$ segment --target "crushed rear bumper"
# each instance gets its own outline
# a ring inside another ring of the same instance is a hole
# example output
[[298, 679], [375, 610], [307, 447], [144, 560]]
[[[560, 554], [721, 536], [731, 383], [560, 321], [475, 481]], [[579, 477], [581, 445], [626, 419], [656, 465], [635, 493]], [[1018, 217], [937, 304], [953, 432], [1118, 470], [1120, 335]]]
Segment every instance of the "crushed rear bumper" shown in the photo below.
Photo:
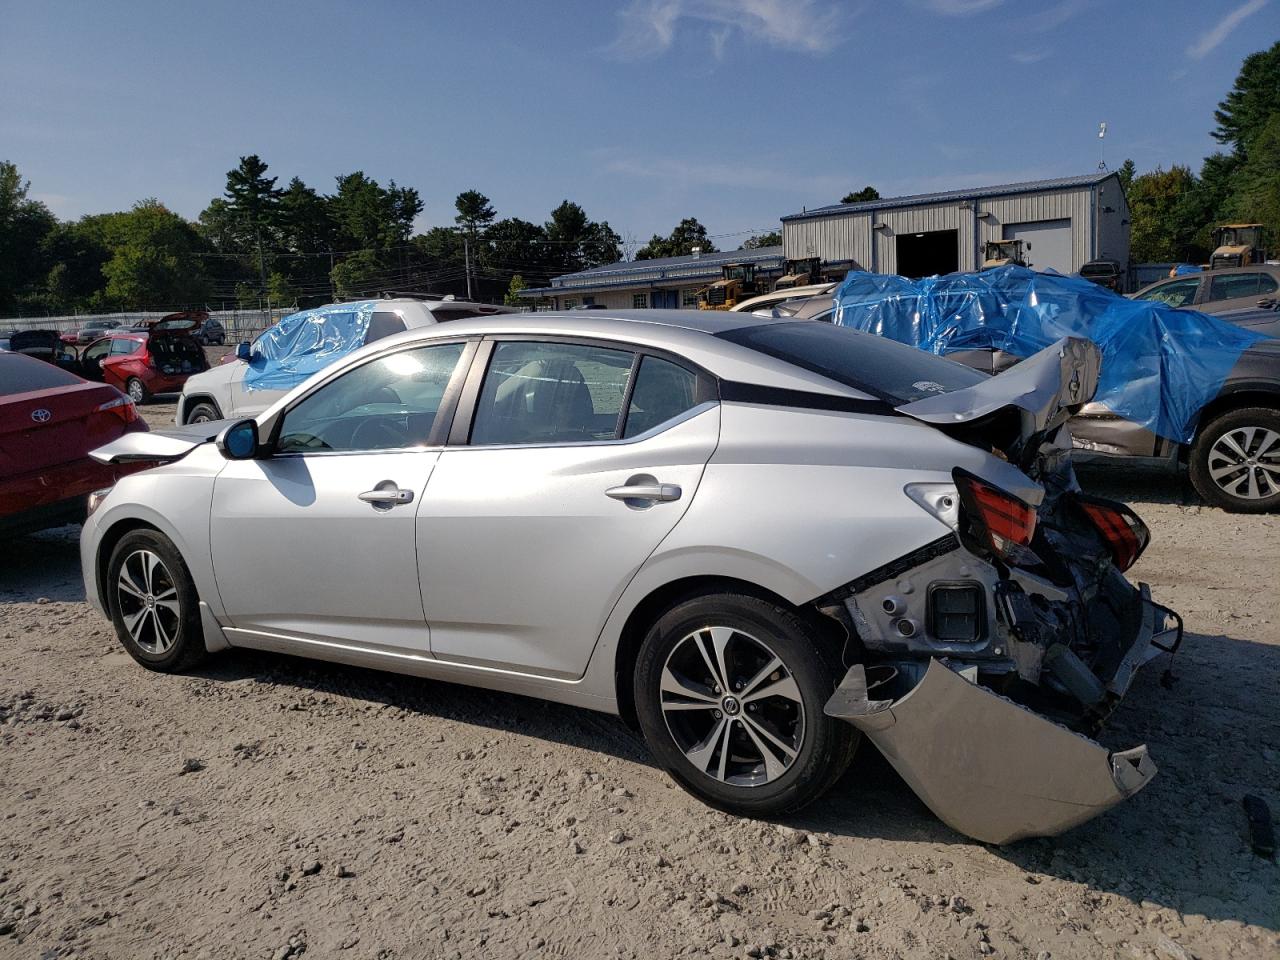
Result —
[[[827, 715], [849, 721], [871, 740], [924, 803], [943, 821], [962, 834], [987, 843], [1004, 844], [1028, 837], [1055, 835], [1091, 819], [1142, 789], [1157, 772], [1144, 744], [1118, 753], [966, 678], [959, 665], [932, 659], [919, 682], [895, 700], [872, 700], [864, 666], [853, 665], [824, 708]], [[1151, 602], [1144, 584], [1141, 589], [1143, 615], [1140, 628], [1115, 675], [1107, 683], [1108, 692], [1117, 699], [1127, 690], [1138, 668], [1160, 652], [1177, 649], [1182, 627], [1166, 627], [1164, 609]]]

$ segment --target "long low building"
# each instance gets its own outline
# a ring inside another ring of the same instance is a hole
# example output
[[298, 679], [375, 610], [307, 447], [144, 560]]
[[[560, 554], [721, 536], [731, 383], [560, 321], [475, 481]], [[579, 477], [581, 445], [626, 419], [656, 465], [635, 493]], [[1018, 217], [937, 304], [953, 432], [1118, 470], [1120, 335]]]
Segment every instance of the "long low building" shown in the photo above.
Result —
[[917, 277], [980, 269], [987, 241], [1020, 239], [1027, 242], [1028, 267], [1071, 274], [1091, 259], [1112, 259], [1127, 267], [1129, 255], [1129, 211], [1120, 178], [1114, 173], [1100, 172], [1088, 175], [825, 206], [782, 217], [783, 250], [786, 258], [820, 257], [824, 262], [852, 261], [855, 269]]
[[753, 264], [760, 276], [767, 278], [781, 275], [784, 263], [783, 247], [767, 247], [613, 263], [553, 278], [549, 287], [522, 289], [520, 296], [546, 307], [561, 310], [593, 305], [614, 309], [663, 308], [694, 308], [697, 304], [696, 292], [721, 277], [723, 265], [735, 263]]

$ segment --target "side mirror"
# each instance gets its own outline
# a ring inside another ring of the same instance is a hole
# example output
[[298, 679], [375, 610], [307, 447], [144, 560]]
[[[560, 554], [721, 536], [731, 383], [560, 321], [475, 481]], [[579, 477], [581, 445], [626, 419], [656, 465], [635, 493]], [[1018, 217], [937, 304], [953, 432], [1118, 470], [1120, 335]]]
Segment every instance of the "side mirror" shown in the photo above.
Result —
[[251, 346], [249, 341], [243, 341], [237, 344], [235, 352], [237, 359], [247, 362], [251, 356]]
[[259, 450], [258, 428], [255, 420], [245, 419], [232, 424], [223, 430], [217, 437], [215, 443], [220, 453], [228, 460], [247, 460], [256, 458]]

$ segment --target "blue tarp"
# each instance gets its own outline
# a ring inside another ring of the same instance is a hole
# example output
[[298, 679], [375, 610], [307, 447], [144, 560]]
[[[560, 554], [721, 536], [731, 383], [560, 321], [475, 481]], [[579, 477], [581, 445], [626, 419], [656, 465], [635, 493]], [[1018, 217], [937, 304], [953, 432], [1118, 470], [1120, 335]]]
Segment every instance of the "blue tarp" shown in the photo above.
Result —
[[289, 390], [301, 383], [313, 374], [363, 345], [376, 301], [360, 301], [326, 306], [288, 315], [262, 334], [255, 343], [243, 382], [247, 389]]
[[1120, 416], [1166, 438], [1189, 443], [1201, 408], [1215, 397], [1242, 352], [1264, 337], [1213, 317], [1152, 302], [1126, 299], [1086, 280], [1009, 265], [977, 274], [959, 273], [913, 281], [899, 276], [854, 272], [834, 291], [836, 309], [833, 322], [909, 344], [939, 355], [974, 349], [998, 349], [1024, 359], [1068, 335], [1087, 338], [1099, 346], [1103, 360], [1096, 400]]

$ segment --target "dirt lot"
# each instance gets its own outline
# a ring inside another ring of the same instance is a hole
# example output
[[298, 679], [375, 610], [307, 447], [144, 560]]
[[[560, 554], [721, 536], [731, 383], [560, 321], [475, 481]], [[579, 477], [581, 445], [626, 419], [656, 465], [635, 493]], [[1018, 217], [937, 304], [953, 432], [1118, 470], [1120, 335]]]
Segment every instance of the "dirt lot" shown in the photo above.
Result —
[[[871, 748], [864, 751], [827, 801], [781, 825], [736, 819], [702, 808], [652, 766], [634, 734], [613, 718], [515, 697], [283, 657], [240, 652], [219, 656], [192, 676], [159, 676], [136, 667], [83, 598], [74, 528], [9, 543], [0, 560], [0, 635], [6, 666], [0, 679], [0, 957], [249, 957], [800, 957], [1236, 958], [1280, 956], [1280, 868], [1250, 853], [1239, 798], [1257, 792], [1280, 813], [1280, 519], [1235, 517], [1183, 503], [1179, 484], [1131, 476], [1093, 484], [1134, 503], [1153, 528], [1155, 543], [1134, 573], [1185, 616], [1189, 632], [1170, 691], [1148, 670], [1116, 716], [1107, 741], [1118, 747], [1147, 742], [1162, 772], [1144, 792], [1109, 814], [1060, 838], [994, 848], [968, 841], [938, 823]], [[144, 411], [158, 427], [173, 408], [155, 404]]]

